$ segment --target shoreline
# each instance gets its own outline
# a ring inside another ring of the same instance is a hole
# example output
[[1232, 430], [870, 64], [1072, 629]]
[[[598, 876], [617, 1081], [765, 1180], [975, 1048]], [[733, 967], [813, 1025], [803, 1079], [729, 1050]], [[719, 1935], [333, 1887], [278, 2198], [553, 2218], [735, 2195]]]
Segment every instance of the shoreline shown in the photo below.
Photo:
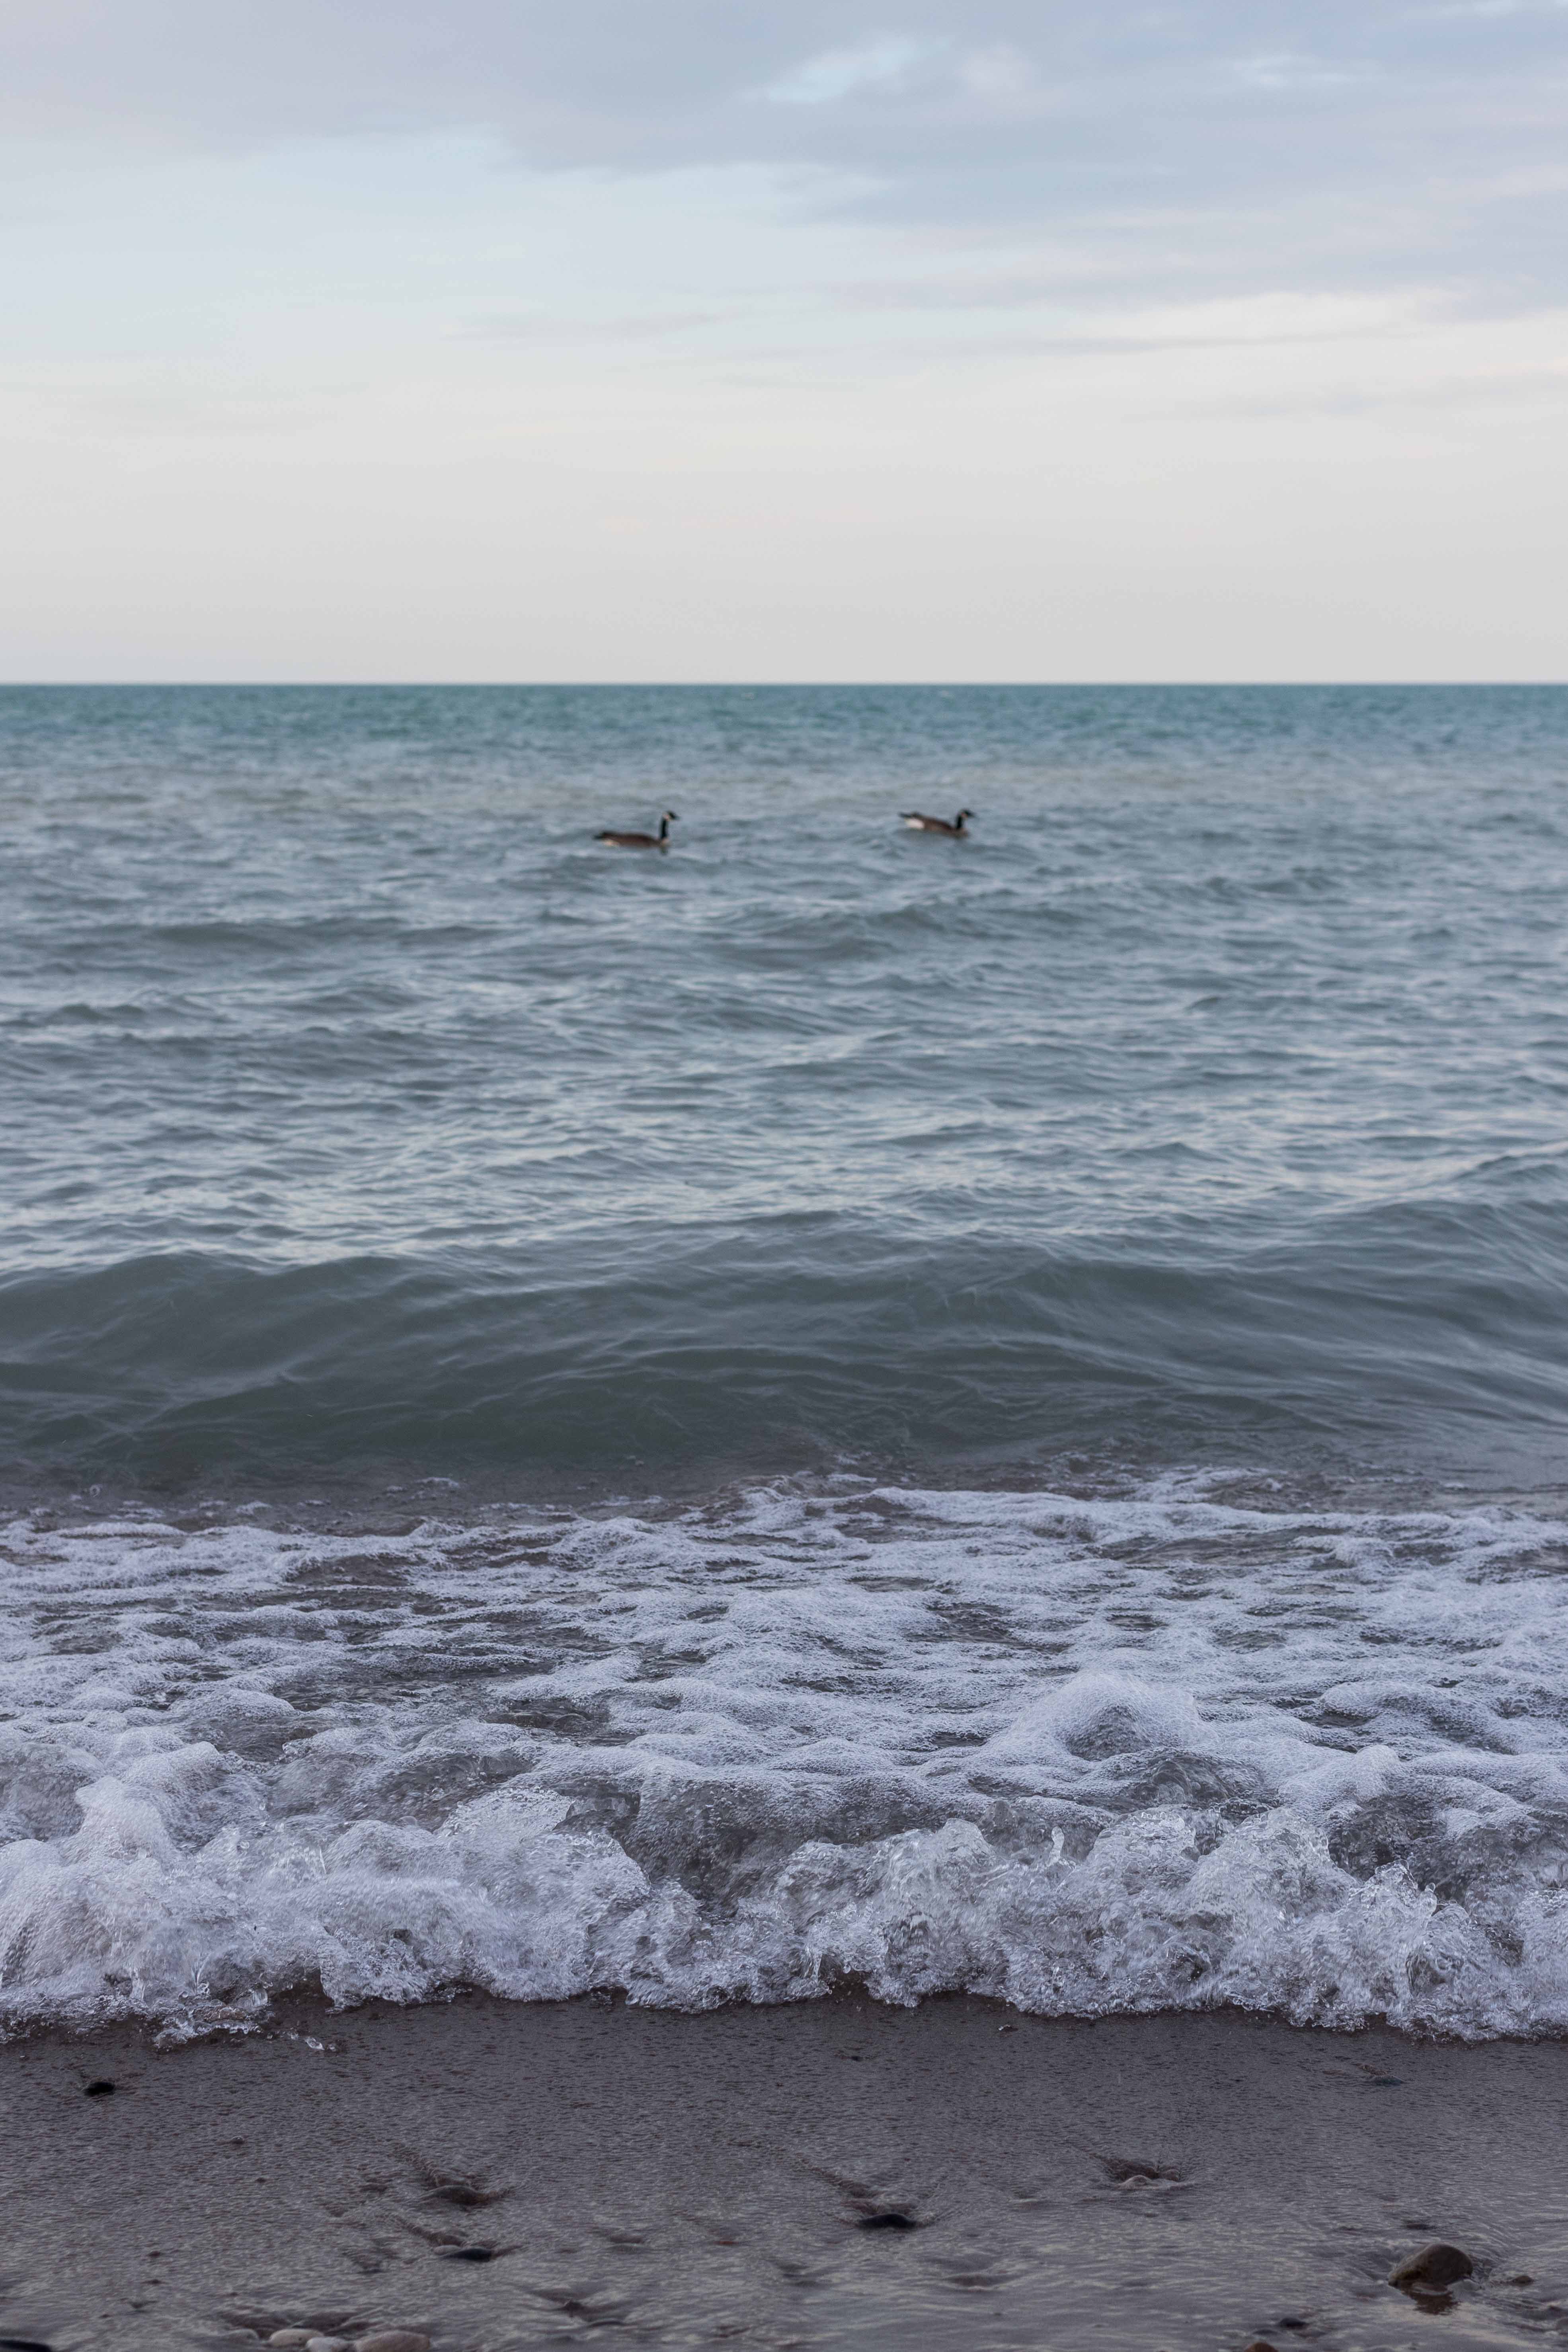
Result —
[[1264, 1454], [1149, 1454], [1146, 1457], [1042, 1445], [1039, 1449], [828, 1458], [791, 1454], [699, 1463], [675, 1460], [653, 1476], [647, 1464], [595, 1466], [552, 1475], [529, 1465], [510, 1474], [487, 1466], [458, 1476], [397, 1461], [312, 1476], [309, 1465], [162, 1480], [103, 1471], [0, 1467], [0, 1522], [87, 1528], [121, 1519], [193, 1532], [239, 1525], [309, 1536], [373, 1536], [503, 1526], [510, 1519], [632, 1516], [662, 1521], [773, 1489], [840, 1502], [858, 1490], [1004, 1496], [1039, 1496], [1089, 1502], [1123, 1500], [1173, 1482], [1214, 1503], [1269, 1517], [1372, 1513], [1394, 1517], [1489, 1508], [1568, 1515], [1568, 1486], [1558, 1465], [1531, 1480], [1406, 1458], [1377, 1460], [1329, 1453], [1311, 1461]]
[[[273, 2328], [307, 2324], [416, 2326], [439, 2352], [485, 2352], [574, 2340], [823, 2347], [1169, 2352], [1296, 2342], [1394, 2352], [1440, 2329], [1447, 2349], [1540, 2341], [1568, 2318], [1568, 2224], [1557, 2179], [1568, 2088], [1568, 2042], [1419, 2042], [1381, 2027], [1348, 2035], [1228, 2011], [1047, 2021], [962, 1995], [893, 2010], [859, 1996], [696, 2014], [590, 2000], [532, 2005], [468, 1994], [426, 2008], [284, 2006], [270, 2031], [159, 2052], [133, 2027], [2, 2045], [0, 2334], [74, 2352], [255, 2346]], [[1394, 2266], [1427, 2238], [1452, 2240], [1478, 2266], [1440, 2313], [1388, 2284]]]

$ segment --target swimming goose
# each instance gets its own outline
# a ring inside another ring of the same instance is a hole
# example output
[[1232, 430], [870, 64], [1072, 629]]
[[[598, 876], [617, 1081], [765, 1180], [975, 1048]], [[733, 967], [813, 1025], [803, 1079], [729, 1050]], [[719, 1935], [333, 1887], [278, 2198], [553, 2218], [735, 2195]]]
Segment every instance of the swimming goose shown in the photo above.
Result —
[[965, 836], [966, 821], [973, 817], [973, 811], [963, 808], [952, 823], [941, 818], [919, 813], [900, 812], [904, 824], [910, 829], [958, 838]]
[[636, 831], [601, 830], [595, 836], [597, 840], [607, 845], [636, 849], [664, 849], [668, 847], [669, 823], [678, 820], [677, 813], [667, 810], [662, 814], [658, 835]]

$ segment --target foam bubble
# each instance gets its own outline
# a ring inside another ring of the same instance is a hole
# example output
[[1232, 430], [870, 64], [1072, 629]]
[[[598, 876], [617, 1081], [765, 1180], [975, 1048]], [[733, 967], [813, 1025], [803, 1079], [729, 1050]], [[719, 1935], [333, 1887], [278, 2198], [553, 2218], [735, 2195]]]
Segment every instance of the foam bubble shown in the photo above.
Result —
[[531, 1999], [616, 1986], [642, 2002], [807, 1999], [849, 1979], [894, 2001], [963, 1988], [1048, 2013], [1240, 2003], [1308, 2021], [1480, 2035], [1568, 2029], [1568, 1528], [1517, 1509], [1371, 1514], [1246, 1510], [1212, 1498], [1205, 1481], [1165, 1479], [1121, 1499], [855, 1489], [823, 1497], [774, 1487], [696, 1510], [421, 1528], [397, 1538], [303, 1538], [242, 1522], [195, 1534], [145, 1521], [10, 1528], [0, 1673], [0, 2012], [10, 2026], [134, 2014], [182, 2033], [254, 2021], [282, 1990], [320, 1985], [333, 2000], [427, 1999], [458, 1983]]

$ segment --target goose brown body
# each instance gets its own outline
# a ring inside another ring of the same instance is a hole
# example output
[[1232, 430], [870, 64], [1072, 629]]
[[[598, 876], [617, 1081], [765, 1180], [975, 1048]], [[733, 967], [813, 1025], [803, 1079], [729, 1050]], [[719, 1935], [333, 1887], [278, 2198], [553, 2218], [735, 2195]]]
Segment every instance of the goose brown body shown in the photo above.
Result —
[[658, 834], [636, 831], [600, 830], [595, 838], [605, 845], [636, 849], [666, 849], [668, 845], [668, 830], [670, 823], [679, 819], [676, 812], [667, 810], [662, 814]]
[[967, 820], [973, 818], [974, 812], [963, 808], [952, 822], [922, 813], [908, 812], [900, 813], [904, 824], [910, 829], [957, 838], [965, 836]]

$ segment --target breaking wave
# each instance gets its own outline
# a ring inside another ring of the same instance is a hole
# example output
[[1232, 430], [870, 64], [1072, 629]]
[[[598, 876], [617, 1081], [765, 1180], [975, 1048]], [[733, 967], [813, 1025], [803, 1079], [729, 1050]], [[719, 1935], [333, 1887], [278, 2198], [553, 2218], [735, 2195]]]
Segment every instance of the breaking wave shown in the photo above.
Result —
[[1525, 1510], [1301, 1511], [1232, 1502], [1214, 1477], [1168, 1477], [1115, 1497], [776, 1485], [690, 1507], [575, 1513], [498, 1508], [468, 1525], [423, 1518], [398, 1536], [327, 1536], [223, 1514], [12, 1524], [0, 1696], [0, 2013], [10, 2029], [125, 2015], [180, 2035], [254, 2022], [287, 1990], [419, 2002], [464, 1985], [530, 2000], [616, 1988], [634, 2001], [686, 2007], [808, 1999], [851, 1981], [895, 2002], [964, 1989], [1047, 2014], [1237, 2005], [1342, 2028], [1381, 2018], [1407, 2030], [1479, 2037], [1568, 2029], [1568, 1526]]

